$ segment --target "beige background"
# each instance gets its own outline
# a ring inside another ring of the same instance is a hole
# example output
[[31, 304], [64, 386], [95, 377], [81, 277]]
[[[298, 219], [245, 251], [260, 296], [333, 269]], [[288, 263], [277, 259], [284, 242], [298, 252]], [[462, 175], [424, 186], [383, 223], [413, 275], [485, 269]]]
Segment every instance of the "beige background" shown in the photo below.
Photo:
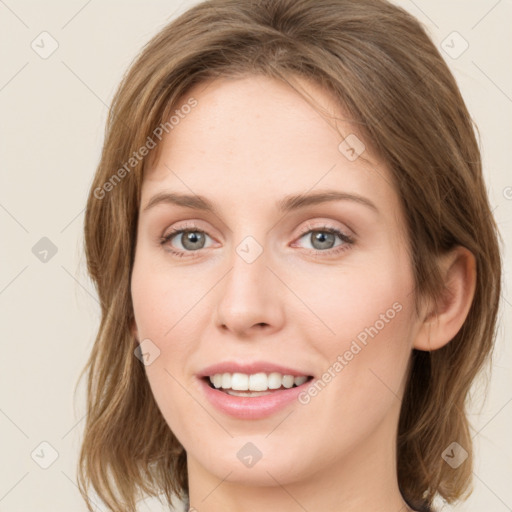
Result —
[[[84, 420], [83, 384], [74, 400], [73, 391], [78, 375], [88, 356], [98, 323], [98, 304], [90, 281], [86, 278], [82, 246], [82, 224], [86, 195], [99, 158], [108, 106], [123, 73], [143, 45], [169, 20], [196, 2], [155, 0], [150, 2], [82, 0], [67, 1], [0, 0], [0, 65], [1, 153], [0, 221], [2, 237], [2, 264], [0, 270], [0, 298], [2, 337], [0, 404], [0, 512], [37, 512], [86, 511], [74, 481], [77, 457]], [[474, 493], [465, 505], [442, 510], [501, 512], [512, 510], [512, 452], [510, 438], [512, 423], [512, 382], [510, 264], [512, 201], [512, 174], [510, 170], [512, 131], [512, 48], [510, 30], [512, 19], [511, 0], [446, 1], [404, 0], [397, 2], [423, 21], [437, 45], [443, 45], [452, 55], [444, 54], [458, 81], [469, 108], [480, 129], [489, 196], [504, 239], [505, 276], [501, 319], [487, 401], [471, 409], [477, 453]], [[140, 504], [140, 511], [162, 511], [154, 499]], [[30, 46], [33, 40], [39, 53], [51, 50], [54, 43], [59, 45], [53, 54], [44, 59]], [[476, 398], [482, 395], [482, 385], [474, 389]], [[468, 49], [458, 56], [468, 42]]]

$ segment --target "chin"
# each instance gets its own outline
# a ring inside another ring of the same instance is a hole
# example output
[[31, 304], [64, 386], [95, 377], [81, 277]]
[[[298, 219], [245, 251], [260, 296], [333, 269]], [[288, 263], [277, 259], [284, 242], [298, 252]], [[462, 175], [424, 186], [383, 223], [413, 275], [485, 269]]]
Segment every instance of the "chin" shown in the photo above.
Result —
[[[197, 449], [186, 452], [209, 472], [221, 480], [256, 486], [281, 485], [289, 484], [307, 478], [318, 469], [315, 464], [313, 458], [304, 453], [300, 446], [303, 442], [287, 444], [283, 438], [276, 435], [275, 439], [270, 440], [261, 435], [255, 436], [245, 435], [224, 440], [224, 442], [213, 445], [204, 446], [199, 454], [194, 453]], [[304, 440], [307, 436], [305, 432], [300, 438]], [[308, 443], [310, 450], [312, 444]], [[203, 454], [208, 454], [207, 458]]]

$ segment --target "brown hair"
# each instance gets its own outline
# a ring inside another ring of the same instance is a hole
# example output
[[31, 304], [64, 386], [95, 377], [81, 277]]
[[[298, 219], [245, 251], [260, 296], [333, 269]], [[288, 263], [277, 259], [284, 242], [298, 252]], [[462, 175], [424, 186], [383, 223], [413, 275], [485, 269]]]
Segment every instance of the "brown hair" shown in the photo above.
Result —
[[[153, 398], [142, 363], [134, 355], [135, 341], [130, 329], [133, 317], [130, 287], [142, 177], [148, 158], [131, 162], [129, 169], [125, 163], [155, 136], [155, 129], [163, 124], [169, 132], [169, 120], [192, 85], [219, 77], [261, 74], [288, 82], [295, 76], [313, 80], [332, 92], [364, 137], [390, 169], [405, 212], [416, 286], [416, 297], [438, 298], [443, 288], [436, 257], [461, 244], [475, 255], [477, 274], [476, 290], [470, 311], [460, 331], [445, 347], [431, 353], [413, 350], [409, 378], [402, 404], [397, 442], [398, 483], [403, 496], [413, 508], [428, 510], [437, 494], [450, 503], [464, 496], [472, 480], [472, 445], [465, 405], [471, 384], [492, 351], [500, 294], [501, 268], [497, 228], [489, 206], [481, 165], [481, 158], [471, 120], [452, 74], [420, 24], [405, 11], [382, 0], [210, 0], [196, 5], [169, 24], [147, 44], [122, 81], [112, 103], [102, 155], [88, 198], [85, 220], [85, 248], [89, 273], [96, 285], [101, 305], [101, 322], [92, 352], [83, 373], [88, 370], [86, 425], [79, 463], [79, 488], [90, 510], [94, 510], [86, 491], [90, 483], [112, 511], [135, 512], [137, 491], [154, 496], [163, 493], [170, 504], [173, 494], [183, 498], [188, 492], [186, 453], [166, 423]], [[443, 461], [441, 454], [455, 440], [470, 454], [468, 460], [456, 470]]]

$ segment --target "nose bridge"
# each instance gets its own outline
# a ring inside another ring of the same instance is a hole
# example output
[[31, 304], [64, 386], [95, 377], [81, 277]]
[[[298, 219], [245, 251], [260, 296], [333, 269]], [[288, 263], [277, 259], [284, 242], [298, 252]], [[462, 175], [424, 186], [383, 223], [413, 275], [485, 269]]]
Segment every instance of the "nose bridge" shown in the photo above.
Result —
[[230, 252], [228, 258], [232, 269], [229, 276], [230, 286], [243, 289], [256, 287], [252, 293], [257, 293], [257, 289], [266, 279], [266, 275], [270, 272], [266, 265], [271, 264], [272, 257], [270, 249], [270, 237], [265, 231], [263, 224], [258, 222], [251, 224], [246, 221], [245, 215], [241, 215], [231, 234]]
[[[276, 293], [275, 286], [282, 286], [267, 266], [272, 259], [268, 248], [264, 246], [265, 242], [257, 240], [255, 236], [247, 235], [247, 230], [241, 229], [238, 237], [239, 243], [234, 242], [229, 259], [229, 271], [225, 277], [217, 307], [217, 323], [240, 333], [260, 324], [264, 324], [276, 328], [282, 320], [282, 305], [277, 303], [278, 298], [282, 296], [282, 293]], [[263, 238], [264, 234], [260, 234], [258, 238]], [[235, 234], [233, 240], [237, 239]]]
[[266, 248], [261, 244], [251, 235], [246, 235], [238, 245], [234, 245], [230, 260], [230, 266], [231, 270], [227, 277], [228, 282], [227, 287], [226, 294], [234, 294], [233, 299], [237, 299], [239, 307], [248, 307], [252, 302], [254, 307], [257, 300], [262, 299], [265, 292], [265, 283], [267, 291], [269, 290], [268, 275], [270, 272], [267, 267], [269, 260], [268, 248]]

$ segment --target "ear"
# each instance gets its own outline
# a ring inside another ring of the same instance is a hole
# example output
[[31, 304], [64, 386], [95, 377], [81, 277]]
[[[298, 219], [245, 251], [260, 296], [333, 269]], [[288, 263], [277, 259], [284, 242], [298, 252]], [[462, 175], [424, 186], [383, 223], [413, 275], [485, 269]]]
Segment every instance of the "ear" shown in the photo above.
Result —
[[431, 351], [439, 349], [451, 341], [459, 331], [465, 321], [473, 300], [476, 286], [476, 262], [473, 254], [466, 248], [458, 246], [440, 259], [440, 266], [445, 286], [445, 289], [436, 308], [431, 306], [423, 315], [422, 323], [414, 344], [414, 348], [425, 351]]

